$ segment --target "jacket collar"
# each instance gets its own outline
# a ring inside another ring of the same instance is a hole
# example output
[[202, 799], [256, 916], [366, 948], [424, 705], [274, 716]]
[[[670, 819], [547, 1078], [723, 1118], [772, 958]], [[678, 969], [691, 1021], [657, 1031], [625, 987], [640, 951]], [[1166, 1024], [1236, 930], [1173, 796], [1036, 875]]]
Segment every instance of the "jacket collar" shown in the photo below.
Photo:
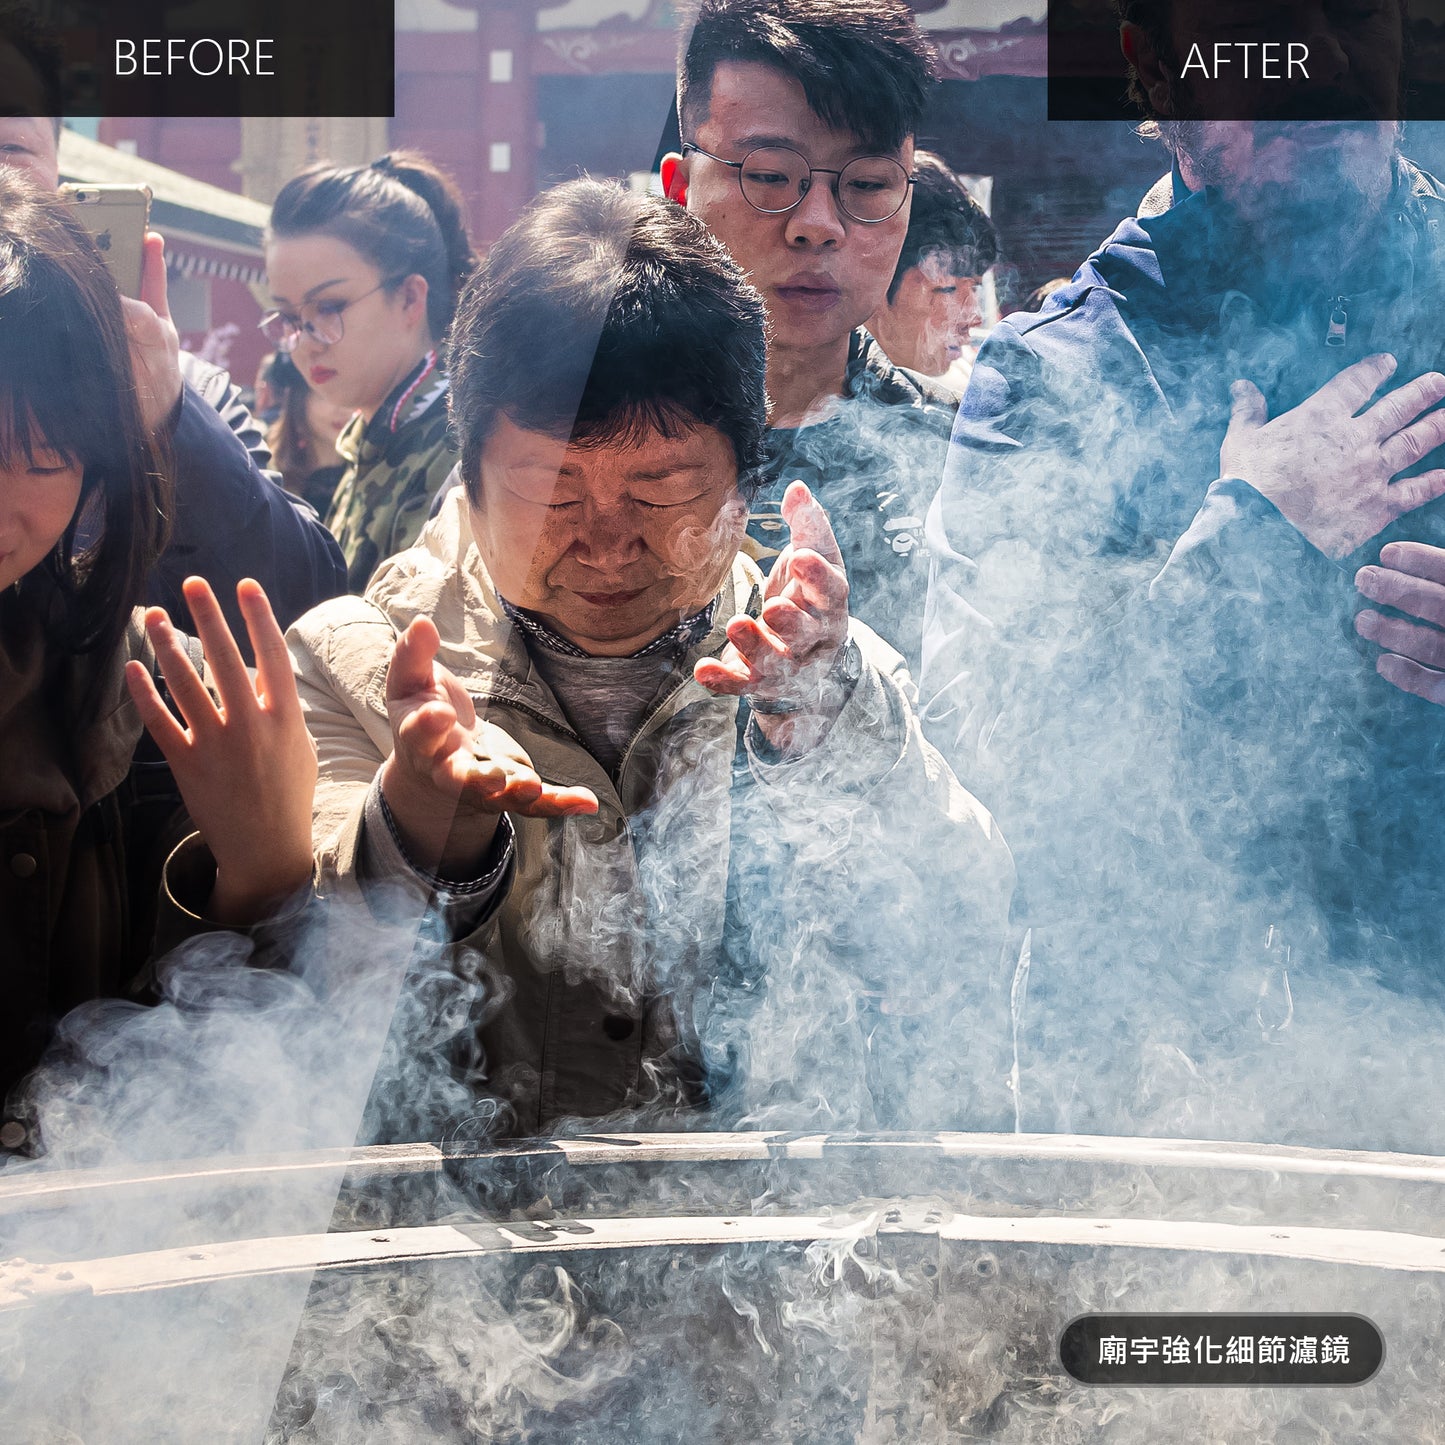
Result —
[[957, 394], [935, 379], [896, 365], [866, 328], [859, 326], [851, 335], [848, 361], [845, 372], [845, 392], [848, 397], [869, 397], [893, 406], [906, 405], [922, 408], [943, 407], [951, 414], [957, 408]]
[[449, 379], [435, 350], [429, 350], [388, 395], [368, 422], [359, 413], [355, 414], [342, 430], [336, 444], [336, 450], [347, 462], [356, 463], [365, 452], [374, 453], [384, 450], [390, 438], [427, 417], [438, 404], [445, 405]]
[[[1297, 311], [1331, 287], [1310, 281], [1307, 295], [1297, 286], [1282, 285], [1229, 205], [1214, 187], [1189, 193], [1175, 174], [1168, 178], [1178, 199], [1167, 210], [1147, 216], [1142, 205], [1139, 225], [1152, 241], [1157, 264], [1173, 308], [1199, 306], [1212, 311], [1220, 295], [1234, 290], [1252, 298], [1267, 314], [1282, 315]], [[1357, 296], [1389, 286], [1408, 285], [1416, 246], [1429, 227], [1428, 203], [1445, 199], [1439, 182], [1405, 159], [1395, 157], [1393, 188], [1381, 211], [1379, 245], [1370, 258], [1370, 269], [1342, 280], [1335, 288]], [[1162, 181], [1144, 199], [1156, 201]]]
[[1141, 201], [1136, 215], [1141, 221], [1157, 217], [1191, 194], [1184, 184], [1176, 163], [1172, 170], [1160, 178], [1149, 190]]
[[[681, 620], [673, 627], [621, 660], [634, 660], [672, 651], [684, 651], [709, 633], [718, 603], [715, 597], [703, 609]], [[540, 618], [502, 598], [501, 603], [506, 616], [544, 649], [577, 659], [588, 659], [593, 656], [552, 629]]]

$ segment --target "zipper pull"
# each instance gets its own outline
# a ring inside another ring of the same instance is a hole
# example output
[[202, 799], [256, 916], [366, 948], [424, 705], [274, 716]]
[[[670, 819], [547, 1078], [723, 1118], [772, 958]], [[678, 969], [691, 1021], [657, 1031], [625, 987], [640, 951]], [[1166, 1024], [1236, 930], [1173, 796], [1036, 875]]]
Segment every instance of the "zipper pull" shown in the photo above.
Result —
[[1343, 347], [1346, 343], [1349, 297], [1342, 295], [1332, 298], [1328, 329], [1325, 338], [1325, 344], [1330, 347]]

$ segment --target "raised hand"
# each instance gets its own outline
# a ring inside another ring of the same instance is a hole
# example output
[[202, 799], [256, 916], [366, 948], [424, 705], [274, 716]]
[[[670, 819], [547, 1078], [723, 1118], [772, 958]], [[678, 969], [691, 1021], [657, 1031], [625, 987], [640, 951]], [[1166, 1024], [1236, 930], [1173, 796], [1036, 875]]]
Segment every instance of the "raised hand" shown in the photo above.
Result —
[[769, 575], [759, 618], [737, 616], [727, 625], [728, 645], [718, 659], [701, 659], [694, 668], [697, 680], [715, 694], [746, 696], [754, 705], [757, 724], [771, 743], [799, 752], [819, 741], [846, 701], [846, 693], [833, 679], [833, 670], [848, 636], [848, 585], [841, 554], [825, 511], [801, 481], [792, 482], [784, 495], [781, 510], [792, 536]]
[[1396, 687], [1445, 707], [1445, 549], [1415, 542], [1397, 542], [1382, 548], [1379, 566], [1363, 566], [1356, 575], [1356, 587], [1367, 599], [1412, 615], [1419, 622], [1389, 616], [1366, 608], [1355, 617], [1358, 634], [1386, 649], [1376, 660], [1377, 672]]
[[316, 751], [305, 726], [285, 642], [262, 587], [250, 579], [238, 583], [237, 596], [258, 665], [253, 682], [209, 584], [192, 576], [183, 588], [220, 701], [219, 708], [197, 673], [164, 611], [149, 608], [144, 622], [168, 688], [185, 721], [184, 728], [165, 705], [148, 670], [136, 660], [127, 664], [126, 683], [144, 722], [169, 764], [188, 812], [216, 861], [216, 881], [206, 913], [217, 922], [242, 925], [256, 922], [309, 881], [312, 874], [311, 818], [317, 771]]
[[383, 794], [409, 855], [425, 868], [447, 877], [472, 877], [491, 844], [502, 812], [544, 817], [596, 813], [597, 797], [586, 788], [557, 786], [541, 779], [524, 750], [502, 728], [477, 720], [472, 701], [459, 681], [435, 660], [441, 641], [432, 621], [418, 617], [398, 639], [388, 673], [386, 695], [394, 747], [381, 772]]
[[1269, 421], [1263, 396], [1251, 382], [1237, 381], [1231, 389], [1232, 416], [1221, 450], [1221, 476], [1241, 478], [1266, 497], [1311, 544], [1333, 560], [1348, 556], [1399, 517], [1445, 494], [1445, 470], [1436, 469], [1396, 482], [1392, 480], [1445, 442], [1445, 412], [1428, 410], [1445, 398], [1445, 376], [1430, 372], [1386, 394], [1372, 406], [1362, 410], [1397, 368], [1394, 357], [1374, 354], [1347, 367], [1297, 407]]
[[159, 432], [168, 422], [181, 396], [183, 382], [179, 366], [179, 335], [169, 312], [163, 237], [148, 231], [144, 239], [140, 299], [121, 297], [143, 419], [150, 430]]

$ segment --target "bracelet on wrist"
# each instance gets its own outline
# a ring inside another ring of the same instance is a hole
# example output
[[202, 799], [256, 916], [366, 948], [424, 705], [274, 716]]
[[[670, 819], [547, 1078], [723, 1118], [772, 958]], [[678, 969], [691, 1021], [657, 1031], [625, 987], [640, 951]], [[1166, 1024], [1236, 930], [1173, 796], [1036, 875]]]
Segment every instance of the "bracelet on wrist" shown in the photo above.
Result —
[[[850, 635], [838, 651], [824, 679], [823, 688], [839, 687], [845, 700], [862, 675], [863, 660], [856, 643]], [[745, 699], [754, 713], [766, 716], [786, 716], [816, 710], [802, 698], [763, 699], [744, 694]]]

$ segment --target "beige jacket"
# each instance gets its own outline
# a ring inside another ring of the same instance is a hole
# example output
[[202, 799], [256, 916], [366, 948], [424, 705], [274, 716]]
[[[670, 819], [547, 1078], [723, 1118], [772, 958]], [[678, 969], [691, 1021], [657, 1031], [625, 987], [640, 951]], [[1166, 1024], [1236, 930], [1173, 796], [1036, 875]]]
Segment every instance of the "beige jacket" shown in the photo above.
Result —
[[[932, 966], [947, 975], [946, 992], [993, 994], [1012, 880], [1012, 860], [988, 813], [956, 780], [920, 733], [902, 660], [865, 627], [853, 625], [866, 666], [843, 712], [819, 748], [796, 762], [768, 762], [749, 739], [740, 747], [737, 702], [708, 693], [691, 676], [696, 659], [722, 651], [728, 619], [760, 606], [762, 582], [752, 562], [740, 556], [723, 588], [712, 633], [689, 653], [611, 775], [584, 749], [503, 612], [472, 539], [460, 489], [414, 547], [389, 561], [362, 598], [336, 598], [305, 615], [289, 634], [303, 705], [321, 759], [315, 823], [322, 891], [344, 899], [378, 853], [370, 834], [385, 829], [372, 784], [392, 744], [383, 691], [395, 636], [419, 615], [430, 616], [442, 637], [439, 661], [465, 683], [481, 715], [513, 735], [548, 781], [590, 788], [601, 802], [598, 816], [556, 820], [515, 817], [515, 875], [490, 917], [468, 917], [465, 899], [441, 907], [452, 941], [479, 953], [497, 1004], [479, 1026], [489, 1087], [512, 1107], [517, 1132], [533, 1132], [566, 1115], [596, 1115], [660, 1100], [695, 1102], [718, 1091], [718, 1058], [747, 1055], [745, 1013], [733, 1006], [772, 970], [808, 970], [875, 1000], [937, 998], [938, 983], [915, 971], [916, 952], [889, 899], [932, 929]], [[365, 887], [367, 906], [395, 922], [399, 898], [410, 897], [421, 921], [426, 885], [398, 867], [388, 889]]]

